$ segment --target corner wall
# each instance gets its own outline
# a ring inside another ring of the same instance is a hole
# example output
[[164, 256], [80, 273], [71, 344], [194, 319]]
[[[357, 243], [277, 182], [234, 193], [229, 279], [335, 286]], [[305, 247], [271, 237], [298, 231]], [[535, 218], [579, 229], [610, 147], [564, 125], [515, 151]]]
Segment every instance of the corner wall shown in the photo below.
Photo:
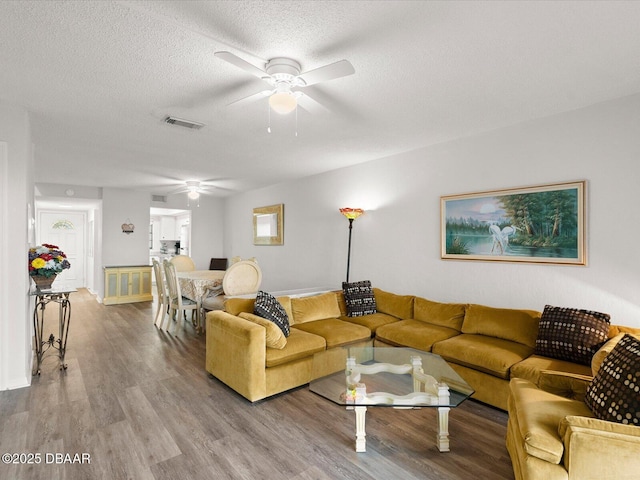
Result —
[[[640, 257], [634, 248], [640, 232], [636, 209], [640, 202], [640, 136], [640, 95], [636, 95], [474, 136], [243, 194], [227, 199], [225, 211], [225, 255], [256, 256], [263, 270], [263, 288], [274, 290], [330, 285], [339, 288], [346, 274], [348, 223], [338, 212], [339, 207], [362, 207], [368, 212], [354, 222], [350, 280], [370, 279], [374, 285], [393, 292], [413, 294], [439, 301], [482, 303], [499, 307], [543, 309], [545, 304], [592, 309], [611, 313], [613, 323], [640, 327]], [[440, 196], [523, 186], [587, 179], [587, 267], [440, 260]], [[284, 202], [285, 206], [285, 246], [252, 246], [252, 208]]]
[[31, 368], [33, 355], [31, 347], [32, 330], [31, 317], [32, 300], [28, 295], [30, 284], [27, 267], [29, 242], [29, 212], [34, 215], [34, 182], [33, 151], [29, 118], [25, 109], [0, 103], [0, 185], [0, 263], [2, 267], [0, 271], [0, 390], [29, 386], [31, 382]]

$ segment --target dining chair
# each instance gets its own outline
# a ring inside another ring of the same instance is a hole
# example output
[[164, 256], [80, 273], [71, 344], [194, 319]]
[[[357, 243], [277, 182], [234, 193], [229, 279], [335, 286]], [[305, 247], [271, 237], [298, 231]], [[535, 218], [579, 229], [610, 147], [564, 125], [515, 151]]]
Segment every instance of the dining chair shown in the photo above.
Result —
[[196, 270], [194, 261], [189, 256], [185, 255], [178, 255], [171, 258], [171, 263], [176, 266], [176, 271], [182, 272], [183, 271], [192, 271]]
[[228, 259], [226, 258], [211, 258], [209, 268], [209, 270], [226, 270], [228, 266]]
[[154, 325], [158, 326], [158, 318], [160, 317], [160, 327], [161, 329], [164, 322], [164, 320], [169, 308], [169, 297], [166, 283], [164, 279], [163, 268], [157, 259], [153, 258], [152, 261], [153, 269], [156, 283], [157, 297], [158, 304], [154, 321]]
[[[175, 323], [173, 334], [175, 334], [180, 324], [186, 317], [186, 311], [191, 310], [192, 323], [194, 315], [196, 316], [196, 325], [200, 325], [200, 311], [198, 303], [182, 296], [179, 282], [177, 276], [177, 271], [176, 267], [172, 262], [165, 260], [164, 263], [165, 274], [169, 290], [169, 309], [170, 311], [169, 318], [174, 319]], [[169, 325], [166, 330], [169, 331]]]
[[224, 310], [224, 302], [227, 297], [232, 296], [257, 293], [260, 288], [262, 277], [262, 272], [255, 258], [250, 260], [245, 260], [239, 261], [231, 265], [226, 271], [222, 281], [222, 288], [219, 295], [210, 296], [203, 300], [202, 305], [204, 310]]

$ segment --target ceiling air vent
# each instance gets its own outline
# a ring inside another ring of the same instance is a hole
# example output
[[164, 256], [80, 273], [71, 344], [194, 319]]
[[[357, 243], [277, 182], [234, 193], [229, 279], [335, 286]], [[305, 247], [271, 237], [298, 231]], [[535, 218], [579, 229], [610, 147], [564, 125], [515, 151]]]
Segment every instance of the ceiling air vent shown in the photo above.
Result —
[[161, 202], [166, 203], [167, 199], [166, 200], [166, 196], [160, 195], [152, 195], [152, 201], [155, 202]]
[[193, 121], [182, 119], [175, 117], [171, 116], [167, 116], [163, 121], [168, 124], [175, 125], [191, 129], [198, 130], [204, 127], [205, 124]]

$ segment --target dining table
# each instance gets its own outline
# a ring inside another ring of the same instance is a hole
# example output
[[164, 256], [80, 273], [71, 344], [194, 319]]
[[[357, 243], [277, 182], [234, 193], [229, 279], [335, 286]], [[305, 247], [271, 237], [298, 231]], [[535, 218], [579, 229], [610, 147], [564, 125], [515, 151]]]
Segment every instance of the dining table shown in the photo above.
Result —
[[204, 313], [202, 307], [203, 300], [209, 296], [222, 293], [222, 281], [226, 270], [193, 270], [191, 271], [180, 271], [176, 273], [182, 296], [196, 302], [199, 313], [200, 322], [196, 327], [199, 332], [203, 331], [203, 321]]

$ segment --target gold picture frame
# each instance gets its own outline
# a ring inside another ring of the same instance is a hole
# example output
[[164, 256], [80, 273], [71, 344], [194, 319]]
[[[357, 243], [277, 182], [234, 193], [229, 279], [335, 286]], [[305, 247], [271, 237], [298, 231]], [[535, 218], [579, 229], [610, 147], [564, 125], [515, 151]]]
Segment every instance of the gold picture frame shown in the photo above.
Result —
[[284, 232], [283, 228], [284, 204], [278, 204], [269, 206], [253, 208], [253, 225], [254, 245], [284, 245]]
[[580, 265], [587, 265], [585, 239], [586, 225], [586, 181], [571, 182], [446, 196], [441, 197], [441, 259], [447, 259]]

